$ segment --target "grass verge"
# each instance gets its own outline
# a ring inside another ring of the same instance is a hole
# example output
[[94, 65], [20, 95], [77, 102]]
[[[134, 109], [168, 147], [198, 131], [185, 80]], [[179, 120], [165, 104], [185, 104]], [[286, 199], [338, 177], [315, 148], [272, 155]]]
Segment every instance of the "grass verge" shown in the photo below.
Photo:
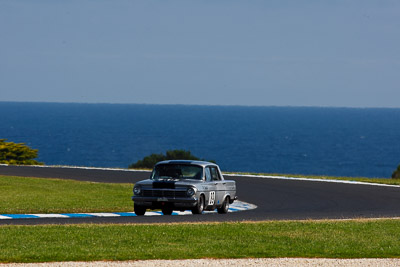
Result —
[[340, 258], [387, 258], [400, 257], [400, 220], [380, 220], [299, 222], [290, 221], [282, 222], [190, 224], [148, 225], [102, 225], [0, 226], [0, 262], [26, 262], [71, 261], [119, 260], [162, 259], [217, 258], [295, 257]]
[[93, 212], [133, 211], [133, 205], [131, 200], [132, 192], [132, 184], [113, 184], [105, 183], [83, 182], [69, 180], [33, 178], [0, 176], [0, 214], [35, 213], [68, 213]]

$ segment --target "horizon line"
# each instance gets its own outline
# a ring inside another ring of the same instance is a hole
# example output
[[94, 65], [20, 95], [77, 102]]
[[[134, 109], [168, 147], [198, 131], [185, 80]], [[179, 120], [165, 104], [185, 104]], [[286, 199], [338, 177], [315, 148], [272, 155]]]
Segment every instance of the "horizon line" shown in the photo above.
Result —
[[345, 109], [400, 109], [400, 107], [385, 107], [377, 106], [373, 107], [353, 106], [329, 106], [307, 105], [259, 105], [237, 104], [188, 104], [174, 103], [176, 104], [168, 103], [132, 103], [110, 102], [87, 102], [51, 101], [16, 101], [0, 100], [0, 103], [22, 103], [31, 104], [66, 104], [89, 105], [136, 105], [159, 106], [186, 106], [209, 107], [237, 107], [260, 108], [322, 108]]

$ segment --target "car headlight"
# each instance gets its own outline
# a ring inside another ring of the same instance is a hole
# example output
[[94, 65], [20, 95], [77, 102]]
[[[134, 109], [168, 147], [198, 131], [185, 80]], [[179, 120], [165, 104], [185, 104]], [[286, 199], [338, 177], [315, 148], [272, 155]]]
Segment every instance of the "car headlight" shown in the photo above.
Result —
[[187, 195], [191, 197], [191, 196], [195, 195], [196, 192], [194, 188], [188, 188], [187, 193]]
[[139, 187], [134, 187], [133, 191], [135, 195], [140, 195], [141, 193], [141, 188]]

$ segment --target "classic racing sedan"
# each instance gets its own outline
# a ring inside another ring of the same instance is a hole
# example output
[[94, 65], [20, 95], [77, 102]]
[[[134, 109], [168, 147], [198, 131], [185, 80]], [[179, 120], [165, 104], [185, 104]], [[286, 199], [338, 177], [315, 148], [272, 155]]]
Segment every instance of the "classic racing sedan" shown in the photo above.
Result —
[[229, 205], [233, 203], [237, 198], [236, 193], [236, 183], [232, 180], [225, 180], [218, 166], [213, 163], [202, 161], [178, 160], [172, 160], [170, 161], [163, 161], [156, 164], [149, 179], [141, 181], [135, 184], [133, 190], [134, 212], [138, 215], [144, 215], [147, 209], [161, 209], [164, 215], [171, 215], [174, 210], [191, 210], [193, 214], [200, 214], [205, 210], [213, 210], [217, 209], [218, 213], [224, 214], [228, 212]]

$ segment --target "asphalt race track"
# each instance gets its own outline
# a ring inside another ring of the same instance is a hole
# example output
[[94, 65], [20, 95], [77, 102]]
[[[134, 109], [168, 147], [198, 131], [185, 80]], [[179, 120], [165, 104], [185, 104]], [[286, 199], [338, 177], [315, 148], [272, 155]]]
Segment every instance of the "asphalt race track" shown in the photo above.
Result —
[[[387, 217], [400, 217], [400, 188], [369, 185], [351, 184], [311, 181], [280, 179], [272, 179], [238, 176], [225, 176], [225, 179], [231, 179], [237, 181], [237, 193], [240, 200], [257, 205], [259, 207], [253, 210], [226, 214], [212, 214], [177, 216], [173, 216], [97, 218], [70, 218], [64, 219], [56, 218], [0, 220], [0, 224], [64, 224], [87, 223], [159, 223], [182, 222], [242, 221], [320, 219], [374, 218]], [[110, 170], [92, 169], [68, 168], [14, 166], [0, 166], [0, 175], [49, 178], [74, 179], [72, 180], [120, 183], [134, 183], [149, 176], [149, 172], [143, 171]]]

